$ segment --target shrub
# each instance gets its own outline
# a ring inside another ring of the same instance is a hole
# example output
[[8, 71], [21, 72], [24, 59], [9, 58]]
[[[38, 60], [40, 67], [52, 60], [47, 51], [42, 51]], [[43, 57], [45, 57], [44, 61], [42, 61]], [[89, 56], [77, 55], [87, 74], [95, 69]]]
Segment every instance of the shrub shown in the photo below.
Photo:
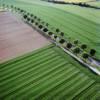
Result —
[[60, 33], [63, 38], [64, 34], [64, 33], [62, 32]]
[[77, 40], [75, 40], [74, 43], [76, 45], [78, 45], [79, 41]]
[[36, 17], [38, 16], [34, 16], [34, 19], [38, 18]]
[[27, 18], [28, 23], [31, 19], [29, 18]]
[[89, 53], [90, 53], [91, 56], [94, 56], [96, 52], [96, 50], [95, 49], [91, 49]]
[[34, 23], [34, 20], [32, 18], [31, 23]]
[[27, 15], [22, 16], [25, 18], [23, 19], [27, 19]]
[[72, 49], [72, 44], [71, 43], [67, 43], [66, 47], [70, 49], [71, 47]]
[[39, 25], [39, 28], [42, 29], [44, 27], [41, 25]]
[[73, 50], [73, 51], [75, 54], [79, 54], [80, 52], [80, 48], [78, 47]]
[[11, 7], [12, 8], [14, 8], [12, 4]]
[[46, 32], [49, 30], [46, 28], [44, 28], [43, 31]]
[[17, 8], [18, 11], [20, 11], [20, 8]]
[[53, 33], [52, 32], [48, 32], [49, 35], [51, 36]]
[[33, 17], [35, 15], [32, 14], [29, 16]]
[[83, 50], [87, 48], [87, 45], [86, 44], [82, 44], [81, 47]]
[[23, 13], [25, 11], [21, 9], [20, 12]]
[[59, 32], [61, 31], [58, 29], [56, 29], [57, 34]]
[[59, 41], [61, 44], [65, 43], [65, 41], [66, 40], [62, 39]]
[[82, 56], [84, 59], [88, 59], [89, 55], [87, 53], [83, 53]]
[[47, 28], [49, 24], [47, 22], [46, 24]]
[[40, 23], [41, 19], [40, 18], [37, 19]]
[[35, 25], [38, 25], [38, 22], [35, 22]]
[[57, 37], [55, 34], [54, 38], [56, 39]]

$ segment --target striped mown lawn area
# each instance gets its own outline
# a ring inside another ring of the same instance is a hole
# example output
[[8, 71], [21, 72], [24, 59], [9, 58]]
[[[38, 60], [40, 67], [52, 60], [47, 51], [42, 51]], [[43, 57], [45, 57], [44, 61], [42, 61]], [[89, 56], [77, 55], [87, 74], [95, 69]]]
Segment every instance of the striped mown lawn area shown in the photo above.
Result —
[[[55, 98], [57, 100], [59, 99], [60, 100], [68, 98], [68, 100], [70, 100], [74, 98], [79, 95], [88, 88], [95, 84], [96, 81], [94, 77], [90, 77], [94, 74], [91, 73], [91, 74], [92, 75], [86, 74], [91, 72], [87, 71], [89, 72], [81, 71], [83, 70], [78, 67], [82, 67], [81, 65], [76, 62], [75, 64], [71, 63], [72, 58], [70, 57], [58, 48], [53, 46], [54, 45], [49, 45], [51, 46], [46, 47], [31, 53], [17, 58], [12, 60], [8, 61], [5, 63], [0, 64], [0, 98], [10, 100], [15, 98], [18, 99], [36, 99], [41, 100], [39, 99], [44, 99], [46, 100]], [[86, 71], [86, 68], [82, 68], [85, 69]], [[91, 89], [90, 93], [92, 91]]]
[[[100, 84], [94, 84], [91, 86], [82, 93], [77, 97], [74, 99], [76, 100], [80, 97], [81, 100], [85, 100], [90, 98], [90, 96], [93, 100], [99, 100], [100, 96]], [[98, 98], [99, 99], [97, 99], [97, 98]]]

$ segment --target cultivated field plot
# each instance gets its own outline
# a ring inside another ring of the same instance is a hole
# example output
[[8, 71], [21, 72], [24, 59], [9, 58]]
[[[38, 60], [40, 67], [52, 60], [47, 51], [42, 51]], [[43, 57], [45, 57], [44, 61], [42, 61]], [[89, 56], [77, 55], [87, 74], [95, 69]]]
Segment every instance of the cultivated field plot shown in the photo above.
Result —
[[[19, 7], [25, 10], [38, 16], [43, 20], [48, 23], [52, 26], [56, 28], [58, 28], [65, 33], [65, 38], [71, 37], [71, 41], [77, 39], [82, 43], [87, 44], [89, 48], [95, 48], [97, 51], [96, 56], [99, 60], [100, 58], [100, 11], [91, 8], [87, 8], [67, 5], [65, 6], [62, 5], [49, 3], [38, 0], [28, 0], [30, 1], [24, 0], [18, 0], [14, 1], [10, 0], [5, 1], [7, 0], [3, 1], [7, 4], [11, 5], [11, 4], [17, 7]], [[51, 30], [54, 31], [55, 33], [55, 30]]]
[[[95, 76], [90, 71], [85, 68], [83, 68], [75, 61], [58, 48], [51, 45], [49, 46], [34, 52], [18, 58], [12, 60], [0, 65], [0, 98], [3, 99], [8, 99], [10, 100], [15, 98], [18, 99], [33, 99], [40, 100], [45, 99], [43, 100], [54, 99], [59, 100], [66, 99], [71, 100], [76, 98], [76, 100], [77, 100], [81, 97], [85, 98], [86, 97], [90, 98], [90, 99], [94, 97], [95, 99], [93, 100], [99, 100], [100, 85], [98, 87], [99, 77]], [[84, 95], [85, 90], [87, 93], [85, 94]], [[87, 95], [88, 92], [89, 95]], [[94, 94], [94, 95], [91, 94], [95, 93]]]
[[97, 1], [88, 3], [89, 4], [95, 6], [100, 7], [100, 0]]
[[49, 41], [40, 34], [35, 30], [30, 27], [19, 19], [18, 19], [13, 15], [9, 12], [0, 12], [0, 63], [5, 61], [16, 57], [26, 53], [37, 49], [47, 45], [49, 44]]
[[[33, 29], [29, 26], [22, 22], [20, 18], [18, 19], [10, 13], [4, 11], [4, 14], [0, 13], [1, 14], [0, 23], [1, 24], [0, 29], [0, 37], [1, 35], [0, 42], [0, 56], [3, 60], [8, 59], [14, 58], [3, 63], [0, 63], [0, 100], [6, 100], [4, 99], [11, 100], [13, 99], [20, 100], [57, 100], [99, 100], [100, 96], [100, 76], [94, 73], [86, 67], [79, 63], [69, 55], [67, 54], [61, 49], [55, 45], [50, 43], [46, 39]], [[71, 39], [68, 41], [72, 43], [76, 40], [79, 40], [79, 45], [86, 44], [90, 47], [84, 52], [88, 52], [89, 48], [90, 48], [93, 48], [97, 50], [96, 57], [98, 59], [100, 59], [100, 11], [98, 10], [76, 6], [64, 5], [49, 3], [44, 1], [38, 0], [4, 0], [3, 2], [8, 5], [12, 5], [16, 7], [32, 14], [36, 17], [41, 19], [41, 21], [48, 23], [47, 29], [57, 35], [59, 35], [55, 29], [57, 28], [64, 32], [64, 36], [60, 37], [66, 39]], [[12, 8], [12, 12], [15, 13], [13, 9]], [[19, 55], [25, 54], [23, 56], [19, 56]], [[44, 34], [48, 34], [45, 31]], [[29, 25], [34, 25], [33, 23]], [[8, 6], [8, 10], [10, 7]], [[17, 58], [14, 57], [18, 56]], [[89, 0], [84, 0], [87, 1]]]

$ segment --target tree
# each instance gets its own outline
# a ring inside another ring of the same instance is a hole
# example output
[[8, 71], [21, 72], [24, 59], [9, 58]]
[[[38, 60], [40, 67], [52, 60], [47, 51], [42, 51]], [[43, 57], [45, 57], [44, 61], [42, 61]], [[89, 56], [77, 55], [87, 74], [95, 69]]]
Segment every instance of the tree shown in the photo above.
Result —
[[96, 52], [96, 50], [95, 49], [91, 49], [89, 53], [90, 53], [91, 56], [94, 56]]
[[23, 14], [26, 14], [26, 12], [27, 11], [23, 10]]
[[37, 16], [34, 16], [34, 19], [37, 19]]
[[1, 5], [4, 7], [2, 8], [5, 8], [5, 4]]
[[55, 40], [57, 37], [55, 34], [54, 36]]
[[56, 31], [58, 33], [61, 31], [57, 28]]
[[27, 15], [22, 16], [25, 18], [23, 19], [27, 19]]
[[61, 44], [65, 43], [65, 41], [66, 40], [62, 39], [59, 41]]
[[51, 36], [53, 33], [52, 32], [48, 32], [49, 35]]
[[30, 20], [31, 19], [27, 17], [27, 21], [29, 22]]
[[49, 30], [46, 28], [44, 28], [43, 31], [46, 32]]
[[18, 11], [20, 11], [20, 8], [17, 8]]
[[77, 47], [72, 51], [76, 54], [79, 54], [80, 53], [80, 49], [81, 48]]
[[47, 28], [49, 24], [47, 22], [46, 24]]
[[44, 27], [41, 25], [39, 25], [39, 28], [42, 29]]
[[31, 23], [34, 23], [34, 21], [35, 20], [31, 19]]
[[82, 56], [85, 60], [88, 59], [89, 55], [87, 53], [83, 53]]
[[84, 51], [87, 47], [87, 45], [86, 44], [82, 44], [81, 47]]
[[77, 4], [80, 6], [83, 6], [81, 2]]
[[40, 18], [37, 19], [40, 23], [41, 19]]
[[21, 9], [20, 8], [20, 12], [23, 13], [25, 11]]
[[31, 13], [27, 13], [28, 17], [30, 14]]
[[12, 10], [14, 7], [12, 4], [11, 6]]
[[46, 22], [42, 21], [42, 25], [46, 24], [44, 23]]
[[33, 17], [35, 15], [32, 14], [29, 16]]
[[60, 33], [63, 38], [64, 34], [64, 33], [62, 32]]
[[77, 40], [75, 40], [74, 43], [76, 45], [78, 45], [79, 41]]
[[70, 43], [71, 42], [67, 43], [66, 47], [69, 49], [72, 48], [72, 44]]
[[35, 22], [35, 25], [38, 25], [38, 22]]
[[16, 9], [18, 8], [14, 7], [15, 11], [16, 11]]

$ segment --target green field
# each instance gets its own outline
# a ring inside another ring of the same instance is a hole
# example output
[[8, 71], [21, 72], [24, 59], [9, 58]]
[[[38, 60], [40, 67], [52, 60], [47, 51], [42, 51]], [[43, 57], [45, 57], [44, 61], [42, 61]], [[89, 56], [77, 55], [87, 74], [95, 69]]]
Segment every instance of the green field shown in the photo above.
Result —
[[[63, 99], [72, 100], [73, 98], [77, 100], [81, 97], [82, 98], [97, 98], [93, 100], [99, 100], [100, 85], [99, 83], [100, 81], [99, 76], [97, 76], [92, 73], [87, 69], [79, 64], [61, 50], [58, 48], [52, 45], [49, 46], [44, 48], [26, 55], [12, 60], [7, 62], [0, 65], [0, 98], [1, 98], [9, 100], [16, 98], [17, 99], [33, 99], [40, 100], [44, 99], [45, 100], [52, 99], [61, 100]], [[91, 94], [95, 93], [94, 94], [94, 95]]]
[[66, 6], [58, 5], [57, 3], [57, 5], [37, 0], [28, 0], [30, 1], [22, 0], [14, 0], [16, 1], [8, 0], [3, 1], [7, 4], [11, 5], [12, 4], [17, 7], [19, 7], [26, 10], [27, 11], [34, 14], [38, 16], [43, 20], [46, 22], [47, 22], [52, 26], [56, 28], [58, 28], [65, 33], [65, 36], [66, 38], [71, 37], [72, 40], [78, 39], [81, 43], [83, 43], [87, 44], [89, 48], [95, 48], [97, 51], [96, 56], [99, 60], [100, 58], [100, 19], [99, 21], [100, 15], [100, 11], [98, 10], [88, 8], [84, 8], [75, 6], [69, 6], [71, 5]]
[[[99, 100], [100, 96], [100, 76], [97, 75], [90, 70], [86, 67], [77, 62], [77, 61], [64, 52], [63, 51], [63, 50], [52, 44], [51, 45], [29, 53], [6, 62], [0, 64], [0, 100], [6, 100], [4, 99], [11, 100], [43, 100]], [[50, 24], [49, 28], [54, 32], [56, 31], [51, 29], [51, 27], [53, 27], [58, 28], [65, 33], [65, 38], [71, 37], [71, 41], [73, 41], [77, 39], [82, 43], [86, 43], [87, 44], [89, 48], [95, 48], [97, 51], [96, 56], [99, 60], [100, 58], [100, 10], [98, 10], [87, 8], [83, 8], [78, 6], [64, 5], [54, 4], [38, 0], [4, 0], [3, 2], [6, 4], [15, 6], [23, 9], [39, 17], [44, 21], [49, 23]]]
[[97, 2], [91, 2], [87, 4], [89, 4], [95, 6], [100, 7], [100, 1], [95, 1]]

